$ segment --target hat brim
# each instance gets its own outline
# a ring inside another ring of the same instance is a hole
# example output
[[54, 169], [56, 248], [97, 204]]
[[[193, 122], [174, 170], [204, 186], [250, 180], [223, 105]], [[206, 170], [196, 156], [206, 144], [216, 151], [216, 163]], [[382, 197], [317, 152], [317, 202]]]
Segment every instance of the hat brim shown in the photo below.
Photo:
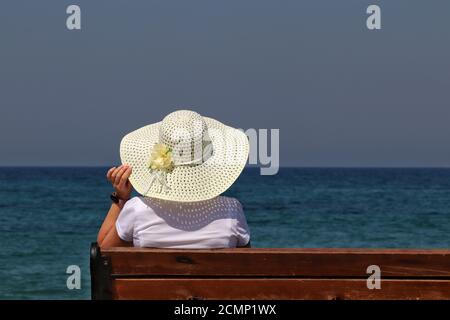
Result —
[[208, 127], [208, 132], [213, 148], [213, 154], [203, 163], [196, 165], [186, 165], [176, 166], [171, 172], [166, 175], [168, 189], [163, 190], [158, 183], [152, 183], [152, 173], [148, 166], [151, 150], [155, 144], [159, 142], [159, 129], [161, 122], [145, 126], [126, 135], [122, 140], [120, 146], [120, 156], [122, 163], [132, 166], [132, 173], [129, 179], [135, 190], [143, 196], [173, 201], [187, 202], [207, 200], [220, 195], [232, 185], [241, 173], [247, 162], [249, 151], [249, 144], [247, 136], [241, 131], [226, 125], [212, 118], [203, 117]]

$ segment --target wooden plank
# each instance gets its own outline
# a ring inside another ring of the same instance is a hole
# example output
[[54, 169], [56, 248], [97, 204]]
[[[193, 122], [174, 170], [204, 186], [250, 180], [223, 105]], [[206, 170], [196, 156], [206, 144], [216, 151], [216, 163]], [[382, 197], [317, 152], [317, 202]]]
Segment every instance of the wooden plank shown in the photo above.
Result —
[[436, 254], [450, 254], [450, 249], [396, 249], [374, 248], [234, 248], [212, 249], [177, 249], [155, 248], [127, 247], [111, 247], [102, 249], [102, 253], [111, 253], [118, 252], [122, 253], [129, 252], [160, 252], [177, 253], [184, 252], [213, 253], [217, 252], [232, 253], [242, 253], [255, 251], [269, 253], [296, 253], [294, 252], [303, 253], [307, 252], [310, 253], [366, 253], [370, 254], [387, 253], [398, 254], [396, 253], [419, 254], [433, 253]]
[[312, 277], [367, 277], [366, 270], [369, 265], [377, 265], [381, 268], [382, 278], [406, 278], [410, 277], [427, 278], [450, 278], [450, 250], [439, 250], [357, 249], [230, 249], [208, 250], [176, 250], [132, 248], [113, 248], [106, 250], [102, 250], [102, 254], [111, 258], [112, 276], [140, 275], [157, 276], [248, 276], [279, 277], [283, 276]]
[[408, 300], [426, 299], [431, 300], [450, 300], [450, 280], [382, 280], [380, 289], [369, 290], [366, 285], [366, 281], [359, 279], [117, 279], [112, 281], [114, 299], [143, 299], [147, 300], [162, 299], [214, 299], [237, 300], [297, 300], [301, 299], [316, 300], [350, 299], [359, 300], [395, 300], [399, 299]]

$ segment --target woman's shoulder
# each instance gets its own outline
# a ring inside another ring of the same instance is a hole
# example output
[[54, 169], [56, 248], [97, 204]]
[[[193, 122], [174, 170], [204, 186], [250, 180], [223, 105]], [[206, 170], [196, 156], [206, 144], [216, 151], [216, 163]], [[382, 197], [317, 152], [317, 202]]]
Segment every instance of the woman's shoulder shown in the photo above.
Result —
[[125, 203], [125, 205], [130, 206], [138, 206], [142, 204], [143, 203], [141, 197], [139, 196], [135, 196], [131, 198]]
[[126, 202], [123, 209], [130, 210], [135, 212], [144, 211], [150, 209], [150, 208], [143, 197], [141, 196], [136, 196], [134, 197], [133, 197]]
[[241, 212], [243, 211], [243, 207], [239, 200], [233, 197], [223, 196], [219, 196], [215, 198], [217, 202], [228, 207], [230, 209], [237, 212]]

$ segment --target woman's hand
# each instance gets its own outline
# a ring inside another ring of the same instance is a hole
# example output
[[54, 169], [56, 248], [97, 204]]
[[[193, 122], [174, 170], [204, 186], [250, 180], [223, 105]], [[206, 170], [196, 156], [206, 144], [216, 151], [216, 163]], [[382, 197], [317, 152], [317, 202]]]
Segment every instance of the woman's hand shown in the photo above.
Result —
[[106, 176], [109, 182], [110, 181], [114, 188], [118, 197], [122, 200], [126, 201], [130, 198], [132, 190], [132, 186], [128, 179], [131, 174], [132, 170], [131, 166], [126, 165], [122, 165], [118, 167], [113, 167], [109, 169]]

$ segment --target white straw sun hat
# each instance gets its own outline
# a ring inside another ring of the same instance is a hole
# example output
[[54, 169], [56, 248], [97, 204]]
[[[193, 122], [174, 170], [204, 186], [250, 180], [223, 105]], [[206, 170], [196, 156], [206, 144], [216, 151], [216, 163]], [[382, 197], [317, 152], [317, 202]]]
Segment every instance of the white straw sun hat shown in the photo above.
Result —
[[132, 166], [132, 173], [129, 179], [135, 190], [145, 196], [167, 200], [188, 202], [206, 200], [216, 197], [228, 189], [239, 176], [246, 164], [249, 152], [249, 144], [247, 136], [241, 131], [225, 125], [218, 121], [187, 110], [180, 110], [169, 114], [160, 122], [142, 127], [126, 135], [122, 140], [120, 146], [120, 155], [122, 163]]

